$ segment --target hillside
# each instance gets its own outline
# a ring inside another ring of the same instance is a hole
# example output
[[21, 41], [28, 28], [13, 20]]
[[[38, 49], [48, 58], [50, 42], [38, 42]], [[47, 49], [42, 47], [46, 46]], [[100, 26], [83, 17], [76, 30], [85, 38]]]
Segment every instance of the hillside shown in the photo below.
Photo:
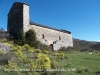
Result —
[[1, 43], [6, 45], [10, 47], [11, 48], [13, 49], [11, 50], [7, 53], [2, 52], [2, 50], [0, 50], [0, 75], [100, 75], [100, 53], [99, 51], [87, 52], [89, 51], [82, 52], [73, 50], [65, 51], [66, 52], [61, 51], [57, 51], [51, 52], [53, 51], [45, 50], [35, 49], [35, 48], [30, 46], [27, 44], [25, 44], [22, 46], [17, 45], [12, 42], [14, 41], [9, 41], [9, 42], [5, 40], [2, 40]]
[[74, 38], [73, 39], [73, 43], [74, 47], [82, 51], [87, 50], [91, 51], [95, 50], [99, 50], [100, 52], [100, 42], [88, 41], [78, 39]]

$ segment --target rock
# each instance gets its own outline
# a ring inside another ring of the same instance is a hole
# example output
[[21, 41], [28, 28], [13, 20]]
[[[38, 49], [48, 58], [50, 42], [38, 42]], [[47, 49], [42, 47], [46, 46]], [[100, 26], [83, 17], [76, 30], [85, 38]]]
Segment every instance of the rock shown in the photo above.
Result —
[[0, 50], [4, 51], [3, 52], [3, 53], [7, 53], [13, 49], [8, 46], [0, 42]]

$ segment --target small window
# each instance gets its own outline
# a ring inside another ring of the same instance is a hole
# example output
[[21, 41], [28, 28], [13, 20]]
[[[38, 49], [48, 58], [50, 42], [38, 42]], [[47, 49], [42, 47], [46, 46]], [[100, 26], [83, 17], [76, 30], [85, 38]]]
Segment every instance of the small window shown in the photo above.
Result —
[[59, 35], [59, 40], [61, 40], [61, 37]]
[[42, 39], [44, 39], [44, 34], [42, 34]]
[[53, 44], [56, 44], [57, 43], [57, 39], [56, 41], [53, 41]]

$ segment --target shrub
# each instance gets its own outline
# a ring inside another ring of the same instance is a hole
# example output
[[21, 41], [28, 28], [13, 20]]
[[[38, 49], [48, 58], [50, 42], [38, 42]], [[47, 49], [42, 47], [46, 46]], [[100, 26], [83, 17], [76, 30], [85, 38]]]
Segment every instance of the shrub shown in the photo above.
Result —
[[0, 42], [4, 43], [8, 41], [4, 38], [0, 40]]
[[0, 56], [3, 55], [3, 50], [0, 49]]
[[15, 54], [18, 58], [19, 62], [23, 62], [23, 60], [25, 57], [21, 50], [17, 50], [19, 51], [15, 51]]
[[55, 55], [56, 55], [58, 59], [63, 59], [65, 56], [63, 52], [59, 53], [55, 53]]
[[11, 47], [11, 44], [7, 43], [3, 43], [5, 44], [10, 47]]
[[13, 48], [12, 46], [13, 51], [17, 51], [18, 49], [18, 48], [13, 46]]
[[41, 53], [41, 50], [39, 49], [35, 49], [36, 54], [37, 53]]
[[10, 47], [14, 50], [12, 51], [17, 51], [15, 52], [19, 51], [22, 51], [23, 49], [23, 47], [21, 46], [15, 45]]
[[57, 68], [58, 64], [59, 63], [55, 60], [54, 59], [51, 63], [51, 67], [53, 68]]
[[35, 34], [34, 30], [30, 30], [26, 32], [25, 35], [26, 43], [33, 47], [38, 48], [38, 42], [36, 36], [36, 32]]
[[79, 73], [83, 73], [81, 72], [86, 70], [87, 69], [83, 66], [82, 66], [78, 68], [77, 71]]
[[62, 47], [58, 50], [61, 51], [67, 51], [67, 48], [66, 47]]
[[23, 47], [25, 48], [29, 48], [31, 47], [27, 44], [24, 44]]
[[13, 61], [8, 61], [8, 64], [4, 66], [5, 69], [14, 70], [18, 68], [16, 63], [11, 62]]
[[35, 32], [33, 31], [35, 30], [30, 30], [28, 31], [24, 34], [22, 30], [21, 29], [18, 37], [15, 37], [14, 42], [17, 44], [23, 46], [21, 45], [28, 44], [30, 46], [37, 48], [38, 48], [38, 43]]
[[44, 55], [45, 54], [48, 54], [50, 52], [47, 50], [43, 50]]
[[55, 56], [59, 56], [59, 52], [58, 54], [56, 51]]
[[24, 44], [23, 47], [26, 51], [27, 50], [31, 47], [27, 44]]
[[48, 56], [45, 54], [39, 53], [38, 55], [37, 53], [37, 58], [32, 64], [32, 68], [37, 69], [44, 69], [42, 70], [46, 69], [51, 68], [50, 60]]
[[64, 59], [65, 56], [63, 52], [61, 53], [60, 54], [60, 58], [63, 59]]
[[24, 60], [22, 62], [26, 64], [28, 64], [28, 67], [29, 69], [32, 62], [32, 58], [31, 60], [29, 57], [25, 57], [21, 60]]
[[29, 53], [33, 53], [33, 49], [29, 49], [28, 52]]

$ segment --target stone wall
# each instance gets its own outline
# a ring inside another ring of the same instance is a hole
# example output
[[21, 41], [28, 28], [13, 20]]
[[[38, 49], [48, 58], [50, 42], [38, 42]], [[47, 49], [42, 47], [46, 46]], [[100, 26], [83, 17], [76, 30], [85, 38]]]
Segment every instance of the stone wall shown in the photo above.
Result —
[[24, 30], [23, 27], [24, 29], [26, 25], [29, 25], [29, 11], [28, 10], [29, 6], [27, 4], [18, 2], [15, 2], [10, 10], [8, 14], [8, 19], [7, 32], [8, 30], [10, 34], [13, 34], [17, 36], [20, 30]]
[[23, 32], [24, 32], [28, 31], [29, 19], [29, 6], [25, 4], [23, 4]]
[[48, 45], [52, 44], [55, 51], [56, 50], [57, 50], [61, 47], [66, 47], [71, 46], [72, 48], [73, 45], [72, 34], [67, 34], [69, 33], [62, 32], [55, 30], [51, 29], [38, 26], [34, 25], [29, 25], [29, 27], [28, 25], [29, 29], [31, 29], [35, 30], [37, 37], [37, 39], [41, 41], [43, 43]]

